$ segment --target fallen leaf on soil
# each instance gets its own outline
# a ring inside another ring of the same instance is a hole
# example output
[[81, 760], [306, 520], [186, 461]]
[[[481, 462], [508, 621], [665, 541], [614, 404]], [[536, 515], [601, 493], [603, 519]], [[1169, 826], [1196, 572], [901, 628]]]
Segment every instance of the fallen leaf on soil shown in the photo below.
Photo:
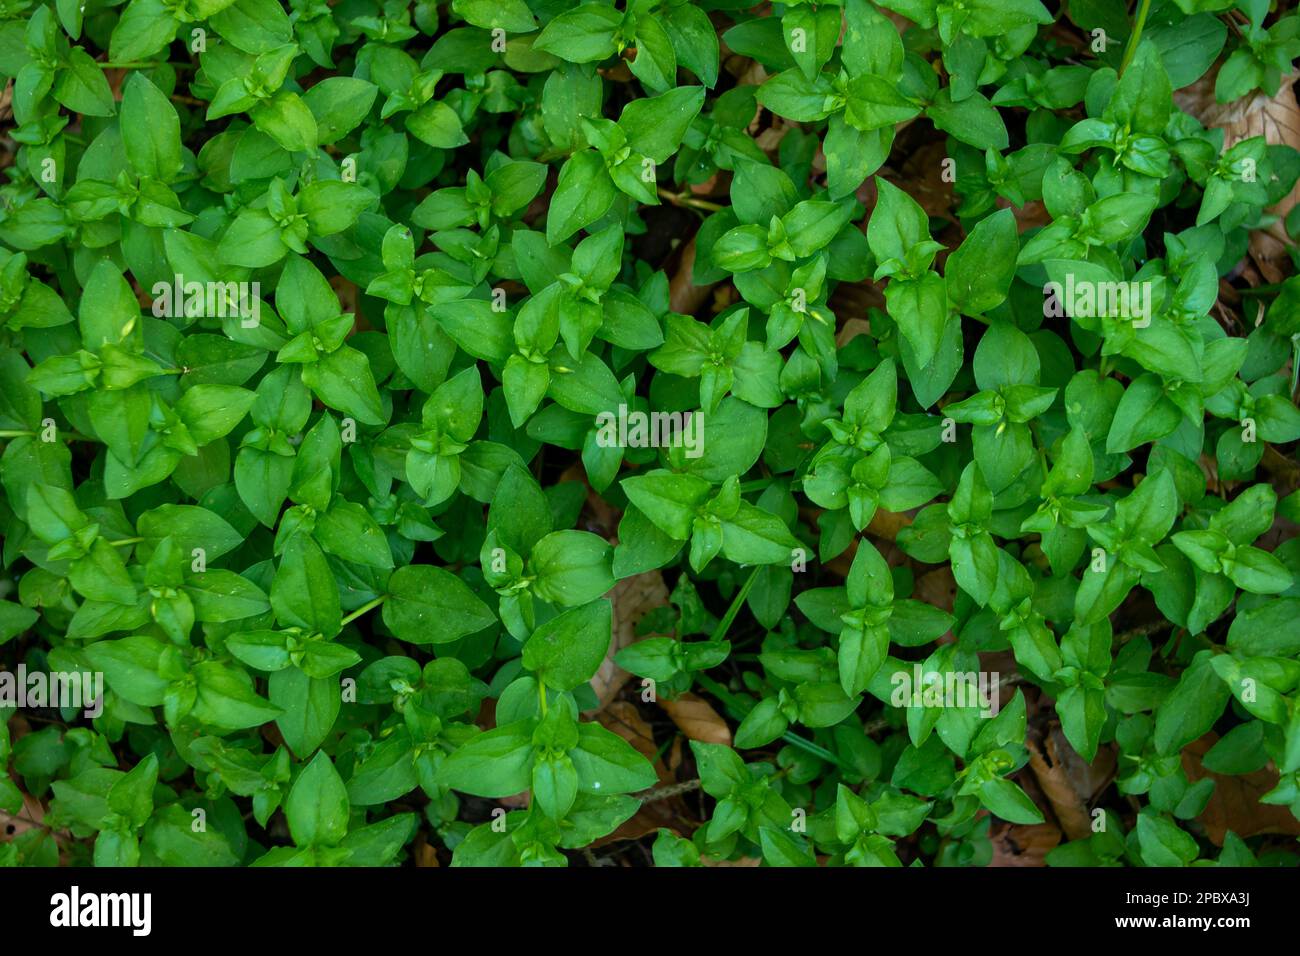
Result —
[[[888, 512], [879, 510], [863, 532], [875, 539], [872, 543], [891, 566], [900, 566], [908, 563], [908, 557], [894, 543], [899, 531], [913, 522], [913, 517], [909, 514]], [[856, 553], [859, 539], [854, 539], [850, 547], [823, 565], [825, 569], [842, 577], [847, 576]], [[808, 521], [816, 525], [819, 512], [813, 509], [805, 509], [804, 513]]]
[[657, 755], [658, 751], [650, 724], [643, 718], [634, 704], [629, 701], [613, 701], [596, 717], [602, 726], [626, 740], [651, 763], [662, 783], [669, 772]]
[[613, 67], [598, 70], [601, 76], [613, 82], [623, 83], [627, 83], [631, 82], [633, 75], [627, 62], [622, 60]]
[[414, 866], [423, 868], [440, 866], [435, 848], [429, 844], [424, 834], [420, 833], [415, 842], [413, 852]]
[[[12, 815], [0, 810], [0, 843], [6, 842], [30, 830], [41, 829], [45, 818], [46, 808], [39, 799], [20, 791], [22, 795], [23, 805], [18, 814]], [[53, 837], [58, 848], [60, 865], [65, 867], [69, 862], [68, 847], [74, 838], [68, 830], [47, 830], [45, 838]]]
[[330, 284], [338, 300], [343, 311], [353, 313], [356, 318], [358, 331], [363, 331], [369, 328], [369, 324], [365, 320], [359, 309], [360, 290], [355, 284], [340, 276], [330, 279]]
[[1017, 226], [1019, 232], [1023, 232], [1031, 228], [1047, 225], [1052, 220], [1043, 203], [1038, 200], [1031, 200], [1021, 207], [1011, 206]]
[[865, 530], [868, 535], [891, 542], [895, 541], [900, 531], [913, 523], [913, 518], [910, 514], [893, 512], [878, 508]]
[[614, 662], [614, 656], [618, 651], [639, 639], [636, 633], [636, 625], [648, 611], [668, 604], [669, 593], [660, 572], [655, 570], [620, 580], [608, 594], [613, 607], [613, 634], [608, 654], [592, 679], [591, 684], [599, 699], [599, 706], [586, 714], [591, 716], [609, 705], [632, 676]]
[[675, 773], [682, 764], [683, 760], [683, 744], [681, 736], [676, 736], [673, 741], [668, 753], [666, 762], [669, 770]]
[[1222, 846], [1227, 830], [1243, 838], [1266, 833], [1300, 836], [1300, 823], [1285, 806], [1261, 804], [1259, 798], [1277, 785], [1279, 776], [1271, 763], [1263, 769], [1244, 775], [1222, 775], [1206, 770], [1201, 763], [1204, 754], [1218, 741], [1218, 735], [1211, 732], [1184, 748], [1182, 755], [1182, 763], [1189, 780], [1194, 783], [1206, 777], [1215, 780], [1215, 788], [1205, 810], [1197, 819], [1205, 826], [1208, 836], [1216, 846]]
[[844, 321], [840, 326], [836, 336], [836, 345], [841, 348], [857, 336], [870, 334], [870, 323], [865, 319], [851, 318]]
[[1051, 823], [1032, 825], [1009, 825], [992, 833], [993, 856], [989, 865], [993, 867], [1042, 867], [1047, 853], [1061, 842], [1061, 830]]
[[1096, 778], [1088, 774], [1089, 769], [1103, 777], [1103, 783], [1111, 775], [1102, 768], [1113, 768], [1115, 763], [1113, 750], [1108, 747], [1100, 749], [1091, 766], [1072, 748], [1057, 725], [1052, 725], [1045, 737], [1031, 732], [1027, 737], [1026, 744], [1030, 757], [1029, 765], [1061, 828], [1071, 840], [1085, 839], [1091, 835], [1091, 802], [1098, 789]]
[[[660, 571], [654, 570], [619, 580], [605, 596], [610, 600], [613, 612], [612, 639], [606, 657], [591, 682], [599, 700], [598, 706], [585, 712], [585, 716], [592, 717], [612, 701], [632, 675], [614, 663], [614, 654], [637, 639], [636, 626], [649, 610], [669, 604], [669, 593]], [[579, 524], [583, 529], [606, 538], [611, 545], [617, 545], [616, 531], [621, 514], [589, 487]], [[585, 472], [580, 463], [576, 463], [561, 473], [560, 480], [586, 483]]]
[[709, 703], [696, 695], [688, 692], [681, 695], [673, 700], [659, 699], [658, 703], [688, 739], [703, 742], [731, 745], [732, 741], [731, 731], [726, 722]]
[[870, 334], [870, 322], [864, 317], [872, 307], [884, 311], [886, 304], [882, 287], [869, 281], [852, 283], [843, 282], [836, 286], [828, 301], [828, 306], [837, 319], [837, 346], [843, 347], [850, 340], [860, 334]]
[[942, 138], [930, 140], [907, 154], [897, 168], [897, 174], [891, 178], [894, 185], [904, 189], [923, 209], [929, 217], [954, 221], [951, 210], [954, 205], [952, 183], [946, 181], [943, 161], [946, 157], [947, 144]]
[[708, 299], [713, 286], [709, 284], [697, 286], [692, 283], [692, 275], [696, 252], [695, 236], [681, 249], [679, 264], [670, 279], [670, 309], [674, 312], [692, 316]]
[[526, 790], [519, 793], [498, 799], [497, 802], [501, 805], [510, 809], [526, 809], [530, 804], [531, 794], [531, 790]]
[[[643, 803], [637, 813], [618, 827], [614, 832], [597, 841], [594, 846], [625, 840], [634, 840], [655, 832], [662, 828], [667, 828], [682, 836], [688, 836], [699, 823], [690, 818], [686, 804], [679, 798], [675, 797]], [[604, 727], [623, 738], [652, 763], [661, 785], [675, 783], [674, 774], [657, 755], [658, 751], [651, 726], [641, 715], [636, 706], [628, 701], [613, 701], [597, 718]]]
[[[1269, 144], [1285, 144], [1300, 149], [1300, 108], [1294, 88], [1300, 74], [1294, 72], [1283, 78], [1277, 94], [1270, 97], [1261, 92], [1222, 105], [1214, 99], [1216, 69], [1183, 90], [1175, 91], [1174, 98], [1179, 107], [1208, 127], [1218, 127], [1224, 130], [1224, 149], [1242, 140], [1262, 135]], [[1300, 183], [1287, 196], [1268, 210], [1280, 218], [1271, 227], [1251, 232], [1249, 252], [1268, 282], [1281, 282], [1288, 260], [1286, 249], [1292, 243], [1285, 230], [1284, 218], [1300, 201]]]
[[943, 566], [922, 575], [916, 579], [913, 596], [914, 598], [949, 612], [953, 611], [957, 589], [950, 567]]
[[23, 805], [18, 814], [12, 815], [0, 810], [0, 842], [9, 841], [27, 831], [39, 828], [44, 819], [44, 808], [40, 801], [23, 791], [22, 795]]

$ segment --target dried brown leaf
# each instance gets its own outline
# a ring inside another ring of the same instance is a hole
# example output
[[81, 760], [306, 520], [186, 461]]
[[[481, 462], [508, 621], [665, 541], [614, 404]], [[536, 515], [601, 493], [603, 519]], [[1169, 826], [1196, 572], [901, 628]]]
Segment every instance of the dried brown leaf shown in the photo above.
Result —
[[954, 608], [957, 587], [950, 567], [942, 566], [926, 573], [916, 579], [913, 597], [951, 613]]
[[849, 342], [860, 335], [870, 335], [870, 322], [865, 319], [852, 318], [844, 321], [838, 329], [836, 337], [836, 345], [841, 348]]
[[693, 315], [709, 298], [713, 285], [709, 284], [697, 286], [692, 283], [692, 274], [696, 253], [695, 236], [682, 248], [678, 265], [670, 279], [670, 309], [674, 312], [686, 315]]
[[531, 804], [531, 790], [525, 790], [520, 793], [500, 798], [496, 801], [502, 806], [511, 809], [525, 809]]
[[[623, 840], [634, 840], [666, 828], [686, 837], [699, 823], [693, 820], [684, 801], [678, 795], [666, 799], [644, 802], [635, 814], [612, 833], [596, 842], [595, 846]], [[614, 701], [600, 713], [597, 719], [607, 729], [623, 738], [653, 764], [661, 786], [676, 783], [674, 774], [659, 757], [652, 729], [634, 704], [628, 701]]]
[[659, 699], [658, 704], [673, 721], [687, 738], [702, 742], [732, 745], [732, 733], [725, 720], [708, 702], [694, 694], [687, 692], [672, 700]]
[[[1100, 749], [1091, 766], [1072, 748], [1057, 725], [1051, 725], [1045, 737], [1035, 733], [1029, 734], [1026, 743], [1030, 758], [1029, 765], [1061, 828], [1071, 840], [1086, 839], [1091, 833], [1090, 804], [1098, 788], [1095, 774], [1105, 767], [1113, 768], [1115, 763], [1113, 751], [1109, 748]], [[1101, 772], [1103, 786], [1110, 772]]]
[[669, 593], [660, 572], [655, 570], [620, 580], [607, 595], [613, 607], [613, 635], [608, 653], [591, 682], [600, 702], [598, 707], [587, 712], [588, 716], [599, 712], [615, 698], [632, 675], [614, 663], [614, 656], [618, 651], [639, 639], [636, 633], [636, 625], [646, 613], [655, 608], [668, 605]]
[[1023, 206], [1011, 206], [1017, 226], [1019, 232], [1024, 232], [1029, 229], [1040, 226], [1044, 226], [1051, 222], [1051, 217], [1043, 203], [1038, 200], [1031, 200]]
[[1045, 855], [1061, 842], [1061, 829], [1050, 823], [1033, 825], [1008, 825], [991, 833], [993, 856], [989, 865], [993, 867], [1045, 867]]
[[[1289, 145], [1300, 150], [1300, 105], [1297, 101], [1294, 86], [1300, 74], [1295, 71], [1283, 79], [1277, 94], [1271, 97], [1261, 92], [1224, 104], [1215, 101], [1214, 92], [1217, 71], [1212, 71], [1190, 86], [1173, 94], [1178, 106], [1208, 127], [1224, 129], [1224, 149], [1229, 148], [1239, 141], [1263, 135], [1268, 143]], [[1283, 268], [1288, 260], [1286, 248], [1294, 243], [1286, 234], [1284, 218], [1300, 201], [1300, 182], [1286, 196], [1269, 210], [1280, 218], [1271, 227], [1251, 233], [1250, 252], [1266, 281], [1277, 282], [1284, 278]]]
[[42, 825], [45, 813], [44, 807], [39, 800], [29, 794], [22, 792], [23, 805], [17, 814], [10, 814], [0, 810], [0, 842], [8, 841], [29, 830], [36, 829]]
[[413, 857], [415, 866], [420, 868], [441, 867], [437, 856], [436, 849], [428, 843], [425, 833], [421, 832], [417, 837], [413, 847]]
[[1278, 785], [1278, 775], [1272, 764], [1250, 774], [1228, 776], [1211, 772], [1202, 766], [1202, 758], [1218, 739], [1218, 735], [1212, 731], [1183, 749], [1182, 763], [1189, 780], [1195, 782], [1208, 777], [1215, 781], [1214, 791], [1204, 811], [1197, 819], [1204, 825], [1211, 841], [1217, 846], [1222, 846], [1226, 832], [1230, 830], [1242, 839], [1261, 834], [1283, 834], [1300, 837], [1300, 823], [1287, 807], [1260, 803], [1260, 797]]
[[623, 738], [652, 763], [661, 783], [670, 777], [669, 771], [658, 756], [658, 748], [654, 740], [653, 731], [650, 725], [642, 716], [633, 703], [621, 700], [611, 702], [597, 717], [598, 722], [607, 729]]
[[895, 185], [906, 191], [924, 210], [931, 217], [955, 221], [951, 211], [953, 204], [953, 185], [944, 174], [943, 160], [947, 158], [947, 146], [942, 138], [928, 140], [918, 148], [907, 153], [897, 168], [897, 174], [890, 177]]

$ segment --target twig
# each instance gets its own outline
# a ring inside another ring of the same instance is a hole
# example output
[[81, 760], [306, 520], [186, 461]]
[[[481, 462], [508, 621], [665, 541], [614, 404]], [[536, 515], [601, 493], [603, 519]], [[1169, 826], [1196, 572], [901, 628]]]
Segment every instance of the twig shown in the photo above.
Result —
[[657, 191], [659, 196], [669, 201], [672, 205], [680, 207], [688, 207], [705, 211], [715, 212], [724, 208], [720, 204], [686, 195], [679, 195], [662, 186]]
[[1173, 623], [1162, 620], [1145, 624], [1122, 632], [1114, 637], [1121, 644], [1133, 638], [1152, 635], [1176, 627]]
[[682, 782], [649, 789], [633, 795], [645, 803], [649, 803], [664, 800], [700, 789], [701, 783], [700, 779], [696, 778]]

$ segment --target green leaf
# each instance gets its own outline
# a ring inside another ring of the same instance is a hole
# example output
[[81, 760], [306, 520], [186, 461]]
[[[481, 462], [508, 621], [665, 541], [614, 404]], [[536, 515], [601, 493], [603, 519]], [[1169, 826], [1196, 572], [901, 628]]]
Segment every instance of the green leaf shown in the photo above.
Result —
[[324, 403], [367, 425], [384, 424], [385, 414], [366, 355], [348, 346], [342, 346], [319, 360], [303, 367], [302, 380]]
[[501, 798], [519, 793], [530, 786], [534, 755], [532, 745], [534, 719], [525, 719], [506, 724], [477, 735], [458, 748], [443, 765], [443, 781], [448, 787], [481, 796]]
[[548, 23], [535, 42], [535, 48], [546, 51], [573, 63], [589, 63], [603, 60], [616, 53], [615, 34], [622, 22], [622, 14], [612, 7], [597, 3], [587, 3], [561, 13]]
[[121, 18], [114, 27], [111, 35], [109, 53], [112, 61], [125, 62], [145, 60], [164, 48], [176, 35], [178, 22], [164, 7], [161, 0], [130, 0]]
[[926, 108], [926, 115], [938, 129], [950, 134], [953, 138], [982, 150], [1006, 150], [1009, 144], [1009, 137], [1001, 116], [993, 105], [978, 91], [955, 103], [949, 88], [940, 89], [933, 103]]
[[510, 33], [529, 33], [536, 29], [536, 22], [531, 12], [523, 0], [454, 0], [452, 7], [454, 12], [475, 26], [488, 30], [500, 28]]
[[294, 782], [285, 800], [284, 809], [290, 833], [296, 845], [301, 847], [332, 846], [339, 844], [347, 833], [350, 808], [347, 789], [329, 757], [323, 752], [318, 752]]
[[1106, 441], [1106, 450], [1110, 453], [1129, 451], [1145, 443], [1164, 437], [1176, 428], [1181, 418], [1180, 410], [1164, 395], [1159, 376], [1148, 374], [1135, 379], [1126, 389], [1114, 416]]
[[284, 712], [275, 721], [286, 743], [295, 754], [304, 757], [320, 746], [332, 729], [341, 709], [341, 695], [338, 679], [311, 678], [299, 669], [290, 667], [272, 674], [268, 681], [269, 699]]
[[593, 534], [580, 531], [555, 531], [541, 538], [534, 547], [531, 556], [531, 564], [535, 577], [533, 587], [536, 594], [543, 599], [565, 606], [584, 604], [606, 593], [615, 584], [610, 568], [612, 549], [605, 540]]
[[948, 258], [945, 273], [946, 288], [949, 299], [956, 308], [965, 314], [983, 314], [1005, 301], [1014, 274], [1018, 247], [1016, 222], [1010, 209], [1003, 209], [979, 221], [962, 243]]
[[290, 538], [285, 548], [271, 588], [270, 597], [277, 618], [283, 625], [301, 627], [328, 637], [338, 633], [341, 619], [339, 588], [325, 556], [315, 541], [306, 535], [298, 534]]
[[657, 781], [657, 776], [650, 762], [621, 737], [593, 722], [580, 724], [577, 747], [569, 752], [578, 776], [579, 785], [582, 791], [600, 793], [629, 793], [652, 787]]
[[250, 110], [249, 114], [257, 128], [266, 134], [284, 149], [292, 153], [305, 151], [315, 148], [319, 138], [315, 117], [303, 99], [293, 92], [282, 90], [273, 96], [260, 102]]
[[546, 240], [553, 245], [568, 238], [578, 231], [602, 218], [613, 204], [618, 192], [599, 155], [593, 150], [585, 150], [572, 154], [562, 167], [556, 189], [552, 196], [547, 218]]
[[1160, 754], [1176, 753], [1210, 729], [1226, 707], [1230, 693], [1211, 665], [1211, 654], [1206, 650], [1197, 654], [1172, 691], [1156, 711], [1154, 739]]
[[142, 74], [136, 73], [131, 75], [124, 85], [120, 120], [123, 144], [128, 160], [139, 175], [170, 183], [182, 169], [181, 133], [179, 118], [175, 108], [164, 94]]
[[558, 615], [536, 629], [523, 646], [523, 665], [538, 676], [543, 683], [557, 691], [570, 691], [590, 680], [604, 659], [611, 641], [612, 609], [608, 601], [598, 600]]
[[1031, 825], [1043, 822], [1042, 813], [1024, 791], [1013, 782], [1003, 779], [994, 779], [983, 784], [979, 791], [980, 800], [986, 808], [996, 816], [1014, 823]]
[[433, 102], [424, 106], [406, 118], [405, 124], [407, 129], [415, 138], [432, 147], [443, 149], [452, 149], [468, 142], [459, 116], [447, 103]]
[[494, 615], [461, 579], [443, 568], [426, 565], [410, 565], [396, 570], [388, 580], [388, 597], [383, 606], [383, 621], [400, 639], [421, 645], [447, 643], [482, 630], [495, 622]]
[[159, 673], [166, 646], [153, 637], [139, 635], [112, 641], [100, 641], [87, 646], [84, 652], [93, 667], [103, 672], [108, 687], [126, 700], [143, 707], [153, 707], [161, 704], [169, 681]]
[[1300, 634], [1296, 634], [1288, 625], [1300, 612], [1300, 599], [1292, 597], [1271, 600], [1244, 611], [1233, 618], [1227, 634], [1227, 644], [1233, 651], [1253, 657], [1290, 657], [1300, 651]]
[[94, 116], [111, 116], [115, 111], [114, 97], [101, 68], [85, 50], [78, 46], [69, 50], [67, 62], [56, 72], [53, 84], [53, 95], [58, 102], [74, 112]]
[[334, 143], [358, 127], [369, 113], [379, 91], [373, 83], [355, 77], [333, 76], [324, 79], [310, 88], [301, 98], [315, 118], [317, 133], [317, 142], [322, 145]]
[[251, 680], [242, 671], [211, 661], [196, 664], [194, 671], [197, 689], [197, 697], [194, 707], [194, 715], [203, 723], [219, 728], [232, 730], [256, 727], [275, 719], [281, 712], [280, 708], [262, 698], [253, 690]]
[[698, 86], [682, 86], [657, 96], [634, 99], [625, 106], [617, 122], [626, 134], [629, 146], [657, 164], [663, 164], [677, 150], [688, 128], [699, 113], [704, 101], [705, 90]]
[[374, 204], [375, 196], [363, 187], [354, 183], [332, 180], [319, 180], [304, 187], [298, 197], [301, 212], [305, 215], [312, 234], [316, 236], [329, 236], [350, 228], [357, 220], [360, 214]]

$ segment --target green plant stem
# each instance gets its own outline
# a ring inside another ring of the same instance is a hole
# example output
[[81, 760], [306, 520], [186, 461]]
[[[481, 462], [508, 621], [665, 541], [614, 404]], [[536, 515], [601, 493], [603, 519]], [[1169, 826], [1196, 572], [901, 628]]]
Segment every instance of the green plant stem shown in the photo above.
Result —
[[[756, 583], [759, 567], [755, 567], [732, 600], [731, 605], [710, 636], [711, 641], [720, 641], [724, 639], [752, 587]], [[694, 680], [720, 700], [734, 719], [742, 720], [749, 710], [742, 700], [704, 673], [697, 673]], [[847, 769], [837, 755], [815, 743], [787, 730], [781, 739], [843, 769]]]
[[364, 604], [344, 617], [341, 621], [341, 625], [345, 626], [381, 604], [386, 600], [387, 595], [382, 595]]
[[[29, 430], [0, 430], [0, 440], [24, 437], [33, 437], [37, 436], [38, 432]], [[72, 441], [91, 441], [96, 442], [99, 440], [72, 431], [55, 429], [61, 439]]]
[[551, 149], [544, 151], [534, 159], [535, 162], [546, 163], [561, 158], [567, 158], [574, 151], [569, 147], [555, 147]]
[[697, 198], [688, 194], [678, 194], [673, 192], [665, 187], [659, 187], [657, 191], [659, 196], [667, 200], [673, 205], [692, 208], [704, 211], [715, 212], [725, 208], [717, 203]]
[[1291, 393], [1294, 397], [1298, 385], [1300, 385], [1300, 334], [1294, 334], [1292, 337], [1292, 362]]
[[1151, 0], [1141, 0], [1135, 16], [1133, 30], [1127, 42], [1119, 71], [1121, 76], [1131, 62], [1137, 50], [1146, 18], [1149, 12]]
[[98, 66], [102, 69], [146, 69], [166, 65], [166, 61], [150, 61], [128, 62], [102, 61], [96, 61]]
[[843, 770], [851, 769], [835, 754], [812, 741], [788, 731], [782, 735], [781, 739]]
[[[720, 700], [733, 719], [743, 720], [750, 708], [739, 698], [716, 681], [703, 674], [696, 674], [695, 679], [701, 686]], [[842, 769], [849, 769], [837, 755], [815, 743], [788, 730], [781, 736], [782, 740]]]
[[756, 566], [734, 597], [729, 607], [710, 636], [710, 641], [720, 641], [724, 639], [746, 598], [756, 581], [759, 568]]
[[1238, 290], [1239, 294], [1244, 297], [1251, 297], [1272, 294], [1278, 292], [1284, 287], [1285, 283], [1273, 283], [1264, 285]]
[[696, 778], [682, 782], [649, 789], [633, 796], [638, 797], [643, 803], [653, 802], [696, 791], [701, 788], [701, 780]]
[[145, 538], [141, 537], [128, 538], [115, 540], [108, 542], [115, 547], [124, 547], [133, 545], [144, 542]]

